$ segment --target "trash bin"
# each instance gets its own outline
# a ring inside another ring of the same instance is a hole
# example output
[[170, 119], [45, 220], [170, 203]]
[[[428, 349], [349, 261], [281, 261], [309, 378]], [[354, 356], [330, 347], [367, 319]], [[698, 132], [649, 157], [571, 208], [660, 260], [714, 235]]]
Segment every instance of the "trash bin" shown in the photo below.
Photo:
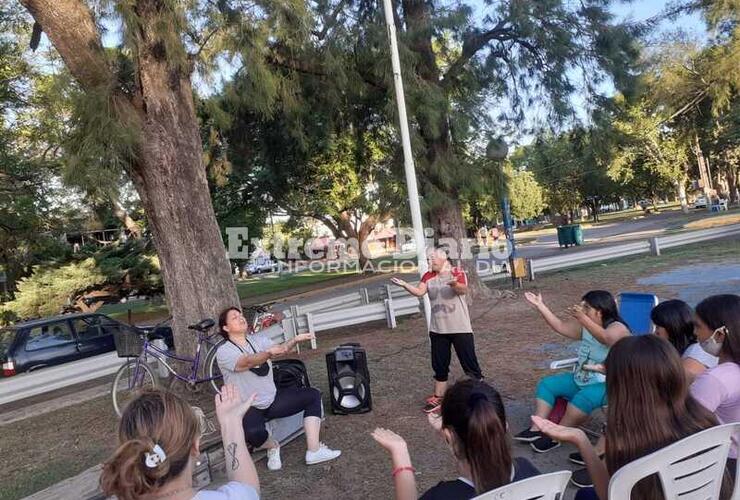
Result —
[[573, 237], [573, 233], [570, 225], [557, 226], [557, 233], [559, 246], [563, 247], [563, 246], [567, 247], [574, 244]]
[[572, 241], [575, 245], [579, 246], [583, 244], [583, 230], [581, 224], [575, 224], [571, 225], [572, 237]]

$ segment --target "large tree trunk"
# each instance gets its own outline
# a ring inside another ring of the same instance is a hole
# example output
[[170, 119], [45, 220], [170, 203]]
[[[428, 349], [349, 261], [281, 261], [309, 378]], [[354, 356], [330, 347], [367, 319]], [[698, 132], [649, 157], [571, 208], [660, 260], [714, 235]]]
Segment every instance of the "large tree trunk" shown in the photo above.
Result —
[[431, 209], [430, 214], [432, 226], [435, 230], [435, 239], [437, 244], [450, 247], [451, 252], [450, 257], [453, 265], [462, 267], [468, 275], [468, 286], [470, 296], [474, 298], [486, 297], [490, 295], [490, 290], [480, 279], [477, 272], [476, 255], [471, 252], [472, 247], [466, 236], [462, 212], [459, 202], [454, 198]]
[[[171, 40], [180, 34], [175, 32], [166, 43], [161, 36], [161, 26], [178, 26], [169, 3], [155, 0], [139, 0], [135, 7], [139, 25], [129, 29], [137, 38], [137, 90], [134, 96], [122, 94], [115, 87], [114, 74], [109, 66], [100, 42], [100, 36], [89, 8], [79, 0], [21, 0], [44, 30], [72, 74], [86, 91], [108, 90], [113, 107], [123, 122], [140, 125], [140, 149], [130, 173], [147, 215], [160, 262], [167, 301], [173, 320], [176, 348], [183, 354], [193, 354], [197, 338], [185, 326], [206, 317], [215, 317], [223, 307], [239, 305], [225, 250], [214, 214], [201, 157], [202, 150], [193, 101], [189, 67], [182, 62], [184, 53], [167, 53], [173, 46]], [[174, 50], [183, 50], [174, 43]]]

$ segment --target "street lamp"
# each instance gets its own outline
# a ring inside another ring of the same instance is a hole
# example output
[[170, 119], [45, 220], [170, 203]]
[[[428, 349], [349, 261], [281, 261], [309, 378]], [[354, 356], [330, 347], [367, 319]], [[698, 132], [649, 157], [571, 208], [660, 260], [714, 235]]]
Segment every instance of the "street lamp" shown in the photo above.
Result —
[[[417, 267], [421, 277], [427, 269], [425, 241], [415, 170], [411, 146], [405, 99], [396, 34], [396, 30], [391, 0], [384, 0], [383, 3], [389, 41], [396, 99], [399, 117], [400, 132], [404, 157], [404, 168], [411, 216], [417, 255]], [[428, 297], [425, 295], [423, 300], [426, 323], [430, 328], [431, 309]]]
[[[502, 192], [501, 206], [505, 235], [511, 246], [511, 253], [509, 261], [510, 271], [513, 277], [513, 259], [515, 256], [515, 242], [513, 230], [513, 220], [511, 212], [508, 188], [506, 184], [505, 175], [502, 167], [501, 172], [501, 194]], [[486, 148], [486, 154], [487, 158], [500, 164], [505, 160], [508, 154], [508, 146], [504, 140], [500, 138], [492, 138], [489, 142]]]

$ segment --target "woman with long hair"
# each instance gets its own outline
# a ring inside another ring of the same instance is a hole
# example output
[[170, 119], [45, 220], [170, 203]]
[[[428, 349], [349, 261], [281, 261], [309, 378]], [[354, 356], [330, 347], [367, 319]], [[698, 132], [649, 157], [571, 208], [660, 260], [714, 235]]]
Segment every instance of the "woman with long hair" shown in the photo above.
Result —
[[[732, 294], [709, 296], [696, 306], [695, 332], [702, 348], [709, 354], [720, 358], [717, 366], [708, 370], [697, 377], [690, 389], [691, 393], [705, 408], [714, 413], [721, 423], [740, 422], [740, 296]], [[736, 435], [730, 453], [730, 470], [735, 474], [740, 436]]]
[[[578, 447], [594, 482], [595, 491], [589, 488], [579, 491], [578, 500], [597, 497], [606, 500], [609, 478], [622, 466], [693, 434], [717, 425], [717, 419], [690, 395], [686, 375], [677, 351], [666, 340], [654, 335], [623, 338], [612, 347], [605, 361], [606, 381], [608, 397], [605, 462], [599, 459], [584, 430], [559, 425], [536, 416], [531, 419], [543, 432], [558, 440], [568, 442]], [[632, 500], [658, 500], [664, 498], [658, 477], [651, 476], [637, 483], [632, 493]]]
[[278, 389], [274, 382], [271, 359], [290, 352], [298, 342], [315, 339], [312, 333], [298, 335], [283, 344], [276, 345], [264, 331], [256, 332], [250, 331], [247, 321], [239, 308], [231, 307], [221, 312], [218, 323], [219, 331], [225, 340], [217, 350], [217, 362], [226, 382], [237, 386], [243, 394], [256, 394], [255, 401], [243, 418], [244, 433], [247, 441], [253, 448], [263, 448], [267, 450], [267, 468], [274, 471], [282, 468], [279, 443], [269, 436], [266, 426], [267, 420], [289, 416], [302, 412], [307, 448], [305, 459], [307, 465], [317, 464], [340, 457], [341, 451], [330, 449], [319, 441], [322, 413], [321, 394], [316, 388], [291, 387]]
[[[604, 405], [606, 392], [604, 375], [588, 369], [589, 365], [597, 365], [603, 363], [611, 346], [616, 342], [630, 333], [625, 321], [620, 317], [615, 299], [608, 291], [594, 290], [584, 294], [580, 303], [567, 309], [571, 318], [563, 320], [556, 316], [545, 304], [541, 295], [529, 292], [525, 293], [525, 298], [530, 305], [541, 314], [548, 325], [557, 333], [567, 338], [580, 341], [576, 371], [556, 374], [542, 378], [537, 386], [535, 415], [545, 419], [550, 413], [557, 398], [565, 398], [568, 402], [565, 413], [561, 420], [563, 426], [576, 426], [586, 421], [592, 411]], [[561, 445], [542, 433], [535, 423], [515, 436], [515, 440], [531, 443], [532, 448], [537, 452], [546, 452]]]
[[[441, 415], [432, 414], [428, 416], [430, 423], [442, 436], [455, 458], [460, 477], [455, 480], [441, 482], [427, 491], [420, 498], [424, 500], [467, 500], [487, 491], [539, 474], [538, 470], [525, 458], [513, 458], [507, 428], [505, 410], [500, 395], [494, 388], [482, 381], [461, 380], [447, 390], [441, 404]], [[394, 468], [392, 473], [396, 494], [396, 500], [409, 500], [417, 498], [414, 472], [406, 443], [400, 436], [386, 429], [378, 428], [372, 434], [373, 438], [390, 453]]]
[[655, 334], [669, 341], [676, 349], [681, 356], [683, 365], [688, 377], [692, 380], [704, 371], [717, 365], [718, 359], [702, 349], [694, 332], [694, 323], [693, 312], [688, 304], [680, 300], [667, 300], [654, 307], [651, 311], [651, 319], [655, 327]]
[[242, 400], [236, 387], [226, 384], [215, 398], [216, 414], [220, 427], [227, 467], [226, 471], [229, 483], [215, 491], [195, 491], [192, 486], [193, 467], [199, 454], [200, 424], [190, 405], [174, 394], [160, 390], [148, 390], [143, 392], [127, 405], [121, 417], [118, 434], [119, 446], [113, 455], [104, 465], [100, 480], [101, 489], [108, 496], [114, 495], [120, 500], [145, 500], [159, 498], [166, 498], [174, 500], [255, 500], [259, 498], [259, 478], [245, 444], [241, 421], [252, 402], [253, 397]]

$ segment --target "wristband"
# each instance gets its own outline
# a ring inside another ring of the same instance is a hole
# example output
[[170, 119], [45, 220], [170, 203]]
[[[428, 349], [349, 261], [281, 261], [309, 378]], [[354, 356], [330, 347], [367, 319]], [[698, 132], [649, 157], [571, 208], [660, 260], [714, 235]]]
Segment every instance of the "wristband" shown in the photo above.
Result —
[[392, 477], [394, 477], [399, 473], [405, 471], [409, 471], [413, 473], [415, 473], [416, 472], [413, 466], [405, 466], [403, 467], [398, 467], [394, 469], [392, 473]]

